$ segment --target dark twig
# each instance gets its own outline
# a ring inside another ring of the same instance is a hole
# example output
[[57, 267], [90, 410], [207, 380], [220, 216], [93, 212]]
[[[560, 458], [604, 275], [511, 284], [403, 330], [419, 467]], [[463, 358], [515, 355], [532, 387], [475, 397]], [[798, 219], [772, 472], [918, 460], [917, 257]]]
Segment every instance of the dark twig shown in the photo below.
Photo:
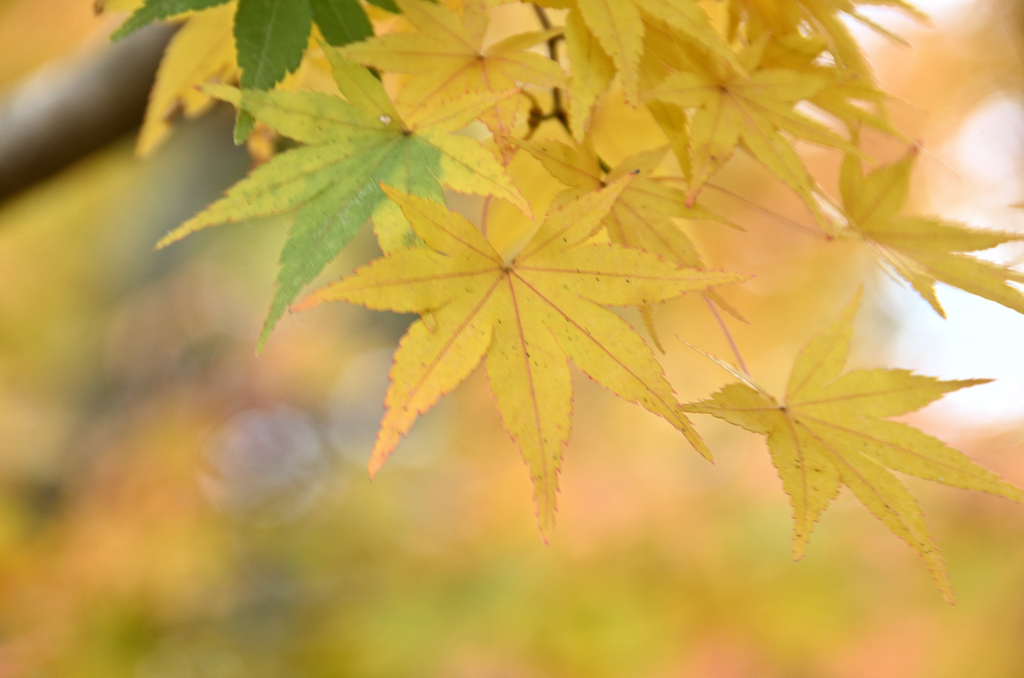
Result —
[[[530, 110], [528, 139], [532, 136], [541, 123], [547, 120], [555, 119], [571, 134], [567, 111], [564, 105], [563, 94], [560, 88], [554, 87], [552, 91], [552, 110], [545, 113], [533, 96], [534, 107]], [[564, 39], [564, 35], [556, 35], [547, 41], [549, 58], [557, 63], [559, 59], [558, 54], [558, 43]], [[532, 6], [543, 29], [548, 30], [552, 29], [552, 24], [544, 9], [536, 5]]]

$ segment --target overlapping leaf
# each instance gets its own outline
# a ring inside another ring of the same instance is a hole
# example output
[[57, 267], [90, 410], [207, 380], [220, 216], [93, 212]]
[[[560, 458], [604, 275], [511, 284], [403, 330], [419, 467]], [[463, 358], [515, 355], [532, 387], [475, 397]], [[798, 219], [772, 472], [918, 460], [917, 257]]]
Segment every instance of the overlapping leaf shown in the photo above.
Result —
[[785, 133], [821, 144], [853, 152], [858, 152], [848, 141], [796, 110], [797, 103], [811, 99], [830, 85], [831, 76], [828, 72], [813, 73], [788, 69], [763, 67], [760, 62], [768, 40], [763, 40], [744, 49], [739, 55], [750, 73], [744, 74], [730, 68], [716, 68], [694, 61], [692, 70], [678, 72], [668, 77], [644, 96], [693, 110], [689, 139], [692, 177], [688, 197], [693, 201], [705, 184], [728, 160], [741, 142], [750, 153], [802, 197], [823, 229], [831, 233], [832, 225], [819, 206], [820, 192]]
[[495, 95], [513, 88], [519, 83], [548, 87], [563, 87], [567, 81], [562, 68], [554, 61], [526, 50], [553, 37], [558, 31], [520, 33], [487, 48], [483, 48], [484, 35], [490, 20], [485, 7], [477, 2], [464, 3], [462, 16], [424, 0], [396, 0], [405, 17], [419, 32], [385, 35], [347, 46], [342, 52], [351, 61], [382, 70], [413, 74], [399, 96], [410, 124], [468, 95], [488, 93], [495, 97], [495, 107], [481, 115], [506, 155], [511, 151], [505, 139], [509, 136], [519, 107], [516, 99], [501, 100]]
[[[632, 172], [640, 173], [622, 193], [603, 222], [611, 242], [619, 245], [645, 250], [663, 257], [681, 267], [703, 268], [704, 264], [696, 247], [683, 230], [675, 223], [676, 219], [701, 220], [730, 223], [700, 205], [688, 206], [684, 193], [650, 176], [669, 150], [664, 148], [639, 153], [626, 159], [605, 176], [598, 159], [589, 143], [577, 149], [555, 140], [517, 143], [541, 162], [550, 173], [570, 188], [555, 198], [555, 204], [561, 204]], [[714, 290], [710, 289], [703, 294], [739, 318], [738, 313]], [[660, 346], [650, 307], [642, 307], [641, 311], [652, 337]]]
[[710, 414], [755, 433], [766, 435], [771, 456], [792, 504], [794, 519], [794, 557], [801, 558], [816, 522], [843, 485], [849, 487], [858, 499], [895, 534], [905, 540], [924, 558], [942, 594], [952, 603], [953, 593], [943, 561], [925, 523], [920, 506], [892, 470], [961, 488], [983, 491], [1024, 503], [1024, 493], [971, 461], [968, 457], [915, 428], [887, 419], [919, 409], [950, 392], [983, 383], [987, 380], [942, 381], [903, 370], [855, 370], [842, 374], [848, 356], [859, 295], [831, 328], [815, 339], [800, 354], [794, 366], [783, 403], [752, 383], [737, 383], [725, 387], [709, 399], [684, 407], [685, 411]]
[[120, 27], [112, 34], [111, 39], [116, 40], [127, 36], [153, 22], [178, 16], [188, 12], [203, 10], [227, 3], [231, 0], [145, 0]]
[[808, 99], [811, 104], [842, 122], [850, 129], [856, 130], [863, 126], [870, 126], [898, 138], [904, 138], [903, 134], [896, 129], [885, 106], [889, 97], [874, 84], [871, 77], [855, 69], [828, 65], [824, 64], [829, 41], [825, 36], [814, 34], [807, 36], [798, 33], [767, 40], [761, 65], [771, 68], [783, 68], [807, 73], [827, 80], [827, 85]]
[[533, 478], [539, 523], [545, 535], [553, 526], [560, 460], [570, 427], [572, 388], [568, 359], [604, 387], [670, 421], [706, 457], [709, 452], [680, 409], [651, 349], [622, 319], [599, 305], [649, 305], [690, 292], [745, 279], [742, 275], [682, 268], [649, 253], [609, 244], [586, 244], [632, 177], [626, 176], [600, 191], [591, 193], [552, 211], [523, 252], [507, 263], [472, 224], [439, 204], [386, 188], [389, 196], [400, 205], [417, 233], [429, 247], [396, 251], [332, 285], [318, 291], [296, 308], [307, 308], [325, 301], [345, 301], [375, 309], [423, 313], [431, 320], [413, 322], [397, 350], [386, 400], [387, 409], [370, 461], [371, 474], [377, 471], [418, 417], [464, 380], [486, 354], [488, 378], [506, 429], [519, 446]]
[[734, 33], [744, 18], [749, 30], [769, 32], [780, 38], [788, 36], [815, 33], [824, 37], [836, 63], [840, 66], [854, 70], [870, 78], [870, 69], [859, 46], [842, 15], [852, 18], [899, 42], [903, 41], [858, 11], [858, 5], [888, 6], [899, 9], [920, 20], [927, 19], [924, 14], [903, 0], [868, 0], [861, 2], [854, 0], [793, 0], [789, 2], [776, 2], [772, 0], [731, 0], [729, 8]]
[[966, 253], [989, 249], [1004, 243], [1021, 240], [1020, 234], [970, 229], [963, 225], [930, 217], [904, 216], [900, 214], [909, 194], [911, 175], [918, 153], [913, 146], [902, 159], [892, 165], [880, 167], [864, 175], [858, 158], [847, 155], [842, 167], [840, 185], [845, 210], [850, 221], [848, 233], [870, 244], [881, 260], [909, 283], [941, 316], [946, 316], [933, 288], [937, 280], [1024, 313], [1024, 294], [1007, 282], [1024, 283], [1024, 274], [1001, 265], [979, 259]]
[[300, 208], [282, 253], [276, 293], [260, 339], [261, 347], [278, 319], [304, 285], [309, 284], [338, 253], [372, 215], [383, 250], [388, 251], [413, 244], [415, 238], [384, 197], [379, 185], [382, 181], [421, 196], [442, 200], [442, 186], [463, 192], [504, 198], [529, 215], [530, 208], [492, 153], [470, 138], [452, 135], [493, 104], [490, 97], [482, 100], [468, 99], [409, 129], [379, 82], [368, 71], [348, 63], [328, 49], [338, 86], [348, 100], [318, 93], [241, 91], [224, 86], [208, 88], [214, 96], [236, 104], [281, 134], [307, 145], [278, 155], [229, 190], [225, 196], [167, 235], [158, 245], [164, 246], [198, 230], [222, 223], [245, 220]]
[[[331, 45], [340, 45], [363, 39], [372, 33], [372, 27], [358, 0], [218, 0], [145, 0], [112, 36], [115, 40], [126, 36], [155, 21], [177, 17], [188, 12], [200, 11], [228, 3], [237, 4], [238, 16], [236, 20], [242, 24], [241, 35], [245, 38], [255, 38], [252, 42], [239, 42], [239, 54], [242, 61], [250, 62], [267, 71], [251, 77], [258, 78], [269, 78], [273, 69], [287, 68], [286, 62], [294, 56], [295, 35], [302, 32], [308, 37], [311, 24], [314, 20], [325, 38]], [[392, 0], [369, 0], [374, 4], [390, 11], [398, 11]], [[283, 72], [277, 79], [269, 83], [268, 88], [281, 79]]]
[[[243, 89], [269, 90], [299, 66], [307, 46], [314, 21], [329, 44], [341, 45], [370, 36], [374, 31], [358, 0], [230, 0], [234, 9], [233, 32], [237, 66], [241, 68], [241, 85]], [[182, 85], [195, 84], [198, 76], [212, 77], [225, 62], [223, 35], [212, 33], [222, 17], [208, 18], [201, 12], [192, 20], [201, 22], [188, 38], [179, 40], [178, 51], [168, 68], [178, 75], [167, 85], [178, 87], [164, 94], [179, 95]], [[119, 39], [155, 21], [175, 17], [188, 12], [206, 10], [227, 4], [229, 0], [146, 0], [113, 35], [111, 39]], [[236, 143], [241, 143], [252, 129], [253, 120], [244, 111], [240, 112], [235, 132]], [[164, 115], [158, 107], [153, 115]], [[175, 82], [183, 77], [190, 82]], [[211, 40], [204, 45], [203, 38]]]
[[565, 34], [568, 56], [571, 63], [572, 75], [569, 85], [569, 110], [570, 126], [576, 140], [581, 143], [588, 132], [594, 108], [600, 96], [607, 90], [614, 78], [616, 70], [615, 64], [596, 38], [587, 27], [578, 11], [574, 9], [567, 14], [565, 29]]
[[582, 141], [596, 99], [607, 87], [617, 71], [628, 101], [636, 105], [640, 101], [641, 59], [644, 50], [645, 16], [664, 22], [676, 30], [681, 40], [691, 42], [707, 52], [711, 59], [733, 64], [738, 70], [743, 70], [733, 52], [711, 24], [703, 9], [693, 0], [547, 0], [536, 4], [570, 9], [566, 22], [566, 38], [573, 72], [571, 113], [576, 141]]
[[213, 81], [226, 82], [237, 82], [239, 74], [232, 31], [235, 6], [233, 2], [197, 13], [188, 19], [171, 40], [161, 60], [137, 144], [137, 154], [146, 155], [158, 146], [168, 135], [172, 120], [179, 112], [190, 118], [199, 116], [211, 106], [214, 100], [210, 95], [200, 90], [199, 86]]

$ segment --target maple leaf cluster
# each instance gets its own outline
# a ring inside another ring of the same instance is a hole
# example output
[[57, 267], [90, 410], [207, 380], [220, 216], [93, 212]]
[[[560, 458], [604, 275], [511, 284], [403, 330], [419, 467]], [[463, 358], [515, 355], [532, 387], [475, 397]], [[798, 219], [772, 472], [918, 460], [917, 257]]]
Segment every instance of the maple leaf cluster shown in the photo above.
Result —
[[[160, 240], [161, 247], [209, 226], [295, 211], [280, 260], [277, 287], [259, 342], [261, 347], [284, 312], [335, 300], [419, 316], [397, 346], [381, 427], [369, 466], [375, 474], [416, 420], [483, 362], [502, 421], [531, 471], [540, 527], [546, 538], [554, 524], [561, 453], [569, 436], [572, 398], [570, 361], [596, 382], [670, 422], [707, 459], [712, 455], [686, 416], [703, 412], [765, 436], [794, 513], [794, 556], [801, 557], [813, 526], [842, 485], [923, 557], [945, 597], [953, 597], [947, 575], [916, 501], [891, 470], [1022, 501], [1024, 494], [920, 430], [888, 420], [980, 380], [945, 382], [895, 369], [843, 371], [858, 300], [799, 356], [781, 402], [737, 369], [738, 381], [699, 403], [679, 404], [651, 346], [607, 305], [638, 307], [653, 343], [662, 348], [652, 307], [686, 293], [702, 294], [712, 306], [743, 318], [718, 288], [745, 282], [745, 273], [708, 270], [680, 223], [689, 220], [728, 222], [700, 203], [705, 189], [738, 149], [754, 158], [802, 199], [824, 237], [860, 240], [942, 315], [933, 285], [940, 280], [1024, 313], [1023, 274], [970, 255], [1020, 237], [933, 219], [903, 214], [917, 146], [896, 163], [864, 172], [858, 132], [866, 126], [903, 141], [844, 17], [866, 22], [854, 0], [538, 0], [368, 0], [110, 0], [110, 7], [134, 10], [115, 38], [162, 19], [185, 21], [164, 56], [138, 146], [143, 155], [163, 141], [177, 112], [196, 116], [218, 99], [237, 107], [236, 142], [247, 138], [255, 122], [299, 144], [262, 164], [218, 200]], [[663, 133], [664, 142], [610, 166], [596, 153], [590, 123], [613, 92], [648, 112]], [[526, 241], [499, 250], [493, 237], [503, 226], [496, 218], [480, 228], [445, 207], [445, 190], [503, 201], [537, 224]], [[299, 295], [370, 221], [384, 256], [296, 303]], [[518, 153], [531, 154], [564, 189], [541, 217], [507, 170]], [[819, 187], [793, 145], [799, 140], [838, 150], [844, 155], [838, 200]], [[491, 20], [498, 5], [519, 5], [536, 19], [536, 29], [488, 41]], [[867, 0], [862, 4], [887, 5], [921, 16], [902, 0]], [[560, 135], [536, 135], [544, 125], [561, 127]]]

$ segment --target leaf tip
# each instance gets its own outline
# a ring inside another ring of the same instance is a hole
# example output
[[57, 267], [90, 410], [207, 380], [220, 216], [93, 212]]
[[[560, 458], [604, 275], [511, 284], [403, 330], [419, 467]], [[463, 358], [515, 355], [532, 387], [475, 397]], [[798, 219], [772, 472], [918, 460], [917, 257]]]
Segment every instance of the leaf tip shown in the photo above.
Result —
[[539, 520], [538, 523], [540, 539], [545, 546], [550, 546], [551, 540], [553, 533], [554, 527], [553, 523], [545, 523]]
[[367, 468], [370, 480], [373, 480], [391, 455], [402, 436], [400, 432], [387, 426], [383, 421], [381, 428], [378, 432], [376, 442], [367, 464]]
[[549, 546], [554, 533], [556, 514], [556, 509], [553, 503], [538, 500], [536, 504], [536, 518], [540, 537], [545, 546]]
[[710, 450], [699, 435], [690, 426], [690, 430], [684, 432], [687, 439], [698, 453], [707, 461], [714, 466], [715, 461]]
[[287, 306], [287, 299], [283, 304], [276, 295], [270, 310], [261, 330], [256, 347], [256, 356], [260, 355], [265, 347], [273, 331]]
[[388, 454], [379, 452], [378, 448], [375, 448], [367, 464], [368, 476], [371, 481], [375, 479], [376, 476], [386, 461]]
[[295, 313], [305, 311], [320, 305], [328, 300], [324, 291], [329, 288], [315, 291], [297, 302], [288, 307], [289, 313]]
[[997, 379], [989, 378], [974, 378], [976, 379], [957, 380], [951, 383], [957, 384], [961, 388], [974, 387], [972, 386], [982, 385], [995, 382]]
[[936, 583], [943, 598], [950, 606], [956, 606], [956, 595], [947, 573], [944, 570], [940, 573], [935, 574]]

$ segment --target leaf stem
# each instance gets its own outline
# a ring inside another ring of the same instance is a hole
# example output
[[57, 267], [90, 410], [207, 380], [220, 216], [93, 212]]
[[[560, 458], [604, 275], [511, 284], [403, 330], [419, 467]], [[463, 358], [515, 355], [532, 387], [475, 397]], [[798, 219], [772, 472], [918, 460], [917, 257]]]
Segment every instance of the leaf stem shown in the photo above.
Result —
[[743, 358], [735, 341], [724, 320], [713, 301], [705, 295], [703, 297], [722, 330], [728, 342], [740, 368], [744, 374], [751, 376]]
[[708, 182], [706, 187], [716, 190], [733, 198], [743, 203], [773, 220], [777, 222], [791, 227], [804, 232], [815, 237], [828, 240], [828, 235], [824, 232], [792, 220], [757, 204], [744, 196], [720, 185]]
[[481, 217], [481, 232], [484, 237], [487, 238], [488, 232], [488, 225], [492, 201], [492, 196], [488, 195], [484, 201]]

